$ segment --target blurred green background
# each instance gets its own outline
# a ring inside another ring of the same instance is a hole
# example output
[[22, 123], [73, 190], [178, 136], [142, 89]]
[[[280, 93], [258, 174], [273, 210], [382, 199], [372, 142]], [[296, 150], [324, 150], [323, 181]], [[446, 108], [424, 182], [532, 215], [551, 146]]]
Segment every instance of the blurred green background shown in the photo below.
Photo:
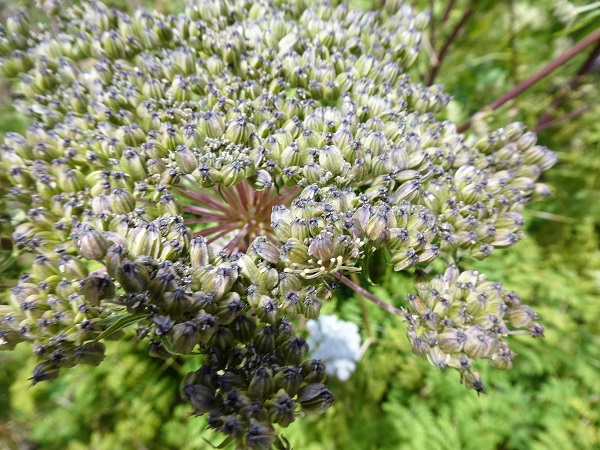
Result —
[[[539, 142], [559, 153], [559, 162], [544, 178], [554, 191], [553, 197], [528, 209], [528, 237], [511, 249], [496, 251], [490, 259], [467, 267], [476, 268], [520, 294], [539, 314], [547, 332], [543, 340], [515, 335], [512, 347], [518, 354], [513, 371], [482, 370], [488, 394], [480, 397], [463, 387], [456, 372], [441, 372], [411, 353], [401, 321], [367, 303], [368, 317], [362, 313], [359, 299], [346, 291], [324, 309], [359, 324], [364, 338], [373, 341], [350, 381], [329, 383], [338, 400], [324, 416], [306, 418], [293, 424], [285, 434], [295, 449], [311, 450], [330, 449], [600, 449], [600, 59], [600, 46], [592, 46], [494, 113], [476, 120], [470, 134], [477, 135], [518, 119], [539, 132]], [[99, 368], [78, 367], [65, 372], [57, 381], [30, 387], [27, 380], [35, 363], [30, 347], [22, 346], [14, 352], [0, 352], [0, 449], [133, 449], [210, 449], [203, 438], [219, 440], [204, 430], [204, 419], [188, 417], [188, 407], [178, 399], [180, 376], [199, 362], [187, 361], [169, 364], [149, 358], [143, 343], [116, 342], [110, 346], [107, 359]], [[438, 66], [434, 82], [443, 84], [455, 98], [441, 117], [461, 123], [573, 45], [600, 24], [600, 7], [581, 8], [592, 3], [543, 0], [421, 0], [413, 2], [418, 9], [433, 9], [434, 20], [413, 77], [429, 82], [433, 66]], [[400, 275], [387, 276], [371, 291], [387, 301], [403, 300], [410, 284]], [[5, 88], [0, 89], [0, 132], [23, 130], [28, 122], [13, 111]], [[130, 1], [110, 0], [111, 5], [128, 10], [140, 4], [167, 12], [181, 11], [183, 0]], [[4, 18], [18, 6], [29, 8], [34, 1], [0, 1]], [[4, 254], [0, 256], [0, 271], [17, 267]], [[368, 0], [351, 2], [360, 8], [377, 8]]]

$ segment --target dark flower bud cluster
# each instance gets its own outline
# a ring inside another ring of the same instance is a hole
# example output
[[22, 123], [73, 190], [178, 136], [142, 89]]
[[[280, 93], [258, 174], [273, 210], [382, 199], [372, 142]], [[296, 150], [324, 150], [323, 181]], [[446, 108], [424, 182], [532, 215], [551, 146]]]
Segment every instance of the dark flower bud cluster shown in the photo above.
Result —
[[[130, 16], [96, 1], [63, 9], [44, 1], [57, 26], [34, 25], [20, 12], [0, 29], [0, 75], [12, 80], [17, 109], [32, 120], [25, 134], [7, 133], [0, 148], [0, 232], [11, 235], [15, 247], [33, 256], [31, 273], [21, 275], [0, 313], [0, 349], [12, 350], [19, 342], [31, 341], [40, 360], [31, 382], [55, 379], [61, 370], [80, 363], [96, 365], [103, 359], [106, 340], [118, 338], [126, 326], [136, 324], [139, 337], [147, 338], [152, 356], [204, 354], [203, 367], [185, 377], [181, 394], [197, 414], [208, 414], [210, 427], [222, 432], [241, 449], [286, 446], [276, 427], [287, 427], [301, 413], [323, 413], [333, 401], [322, 362], [308, 359], [308, 346], [292, 325], [297, 317], [314, 319], [345, 275], [361, 272], [374, 252], [384, 254], [395, 271], [413, 271], [441, 257], [459, 263], [462, 257], [486, 258], [495, 248], [509, 247], [523, 237], [523, 206], [550, 191], [536, 180], [557, 159], [517, 122], [471, 144], [451, 122], [435, 119], [451, 98], [440, 87], [412, 83], [407, 71], [417, 58], [428, 15], [414, 13], [407, 4], [391, 0], [379, 11], [363, 12], [350, 9], [346, 2], [194, 0], [181, 15], [165, 15], [140, 9]], [[467, 386], [484, 390], [470, 362], [482, 358], [502, 369], [510, 368], [512, 354], [503, 340], [509, 333], [507, 323], [539, 336], [543, 329], [531, 321], [535, 314], [515, 296], [473, 272], [461, 272], [452, 264], [444, 275], [418, 284], [418, 296], [410, 296], [404, 316], [413, 350], [440, 367], [458, 367]]]

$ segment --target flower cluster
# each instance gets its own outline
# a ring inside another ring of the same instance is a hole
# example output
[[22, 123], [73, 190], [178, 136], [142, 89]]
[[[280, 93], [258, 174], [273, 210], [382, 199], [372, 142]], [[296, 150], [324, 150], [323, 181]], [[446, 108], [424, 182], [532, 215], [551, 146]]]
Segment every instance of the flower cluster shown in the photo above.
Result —
[[[324, 383], [324, 364], [307, 359], [308, 346], [292, 327], [295, 317], [318, 318], [321, 305], [348, 273], [361, 272], [363, 262], [375, 251], [384, 252], [395, 271], [412, 270], [443, 255], [458, 262], [464, 256], [484, 258], [495, 248], [510, 246], [523, 236], [522, 207], [549, 189], [535, 180], [556, 161], [553, 153], [536, 144], [535, 135], [516, 122], [470, 146], [452, 122], [435, 120], [450, 98], [440, 87], [412, 83], [406, 72], [419, 53], [421, 32], [428, 22], [427, 14], [415, 15], [407, 4], [389, 0], [380, 12], [360, 12], [338, 2], [194, 0], [181, 15], [165, 15], [140, 9], [130, 16], [95, 1], [64, 9], [52, 8], [53, 26], [33, 25], [19, 12], [0, 29], [0, 74], [13, 80], [17, 108], [33, 122], [24, 134], [7, 133], [0, 149], [0, 205], [4, 230], [10, 230], [15, 247], [34, 256], [31, 272], [22, 276], [10, 293], [10, 304], [0, 307], [0, 349], [12, 349], [18, 342], [31, 341], [40, 360], [31, 382], [55, 379], [61, 369], [81, 363], [98, 365], [104, 356], [104, 340], [118, 337], [119, 330], [133, 323], [155, 357], [204, 353], [204, 366], [186, 377], [181, 393], [197, 414], [209, 413], [209, 426], [221, 431], [240, 447], [263, 448], [286, 445], [272, 425], [287, 426], [302, 412], [323, 412], [334, 400]], [[470, 360], [489, 357], [501, 369], [510, 365], [510, 352], [500, 339], [508, 333], [503, 317], [522, 327], [532, 314], [518, 299], [470, 272], [459, 275], [453, 265], [445, 275], [419, 287], [420, 299], [409, 296], [409, 337], [417, 354], [426, 354], [439, 366], [454, 365], [471, 380]]]

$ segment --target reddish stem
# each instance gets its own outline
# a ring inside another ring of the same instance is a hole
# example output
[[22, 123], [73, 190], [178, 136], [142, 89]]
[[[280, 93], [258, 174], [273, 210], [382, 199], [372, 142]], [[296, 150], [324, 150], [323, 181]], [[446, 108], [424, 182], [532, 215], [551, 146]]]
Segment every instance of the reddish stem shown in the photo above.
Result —
[[360, 295], [368, 299], [376, 304], [383, 309], [391, 313], [399, 316], [405, 318], [407, 314], [402, 310], [393, 306], [387, 303], [370, 293], [363, 288], [346, 277], [338, 273], [333, 275], [340, 280], [344, 284], [352, 289]]
[[246, 210], [245, 209], [237, 197], [230, 192], [228, 188], [225, 188], [218, 191], [222, 196], [228, 204], [229, 208], [230, 208], [229, 211], [232, 211], [232, 208], [235, 208], [235, 210], [240, 211]]
[[251, 221], [245, 225], [240, 231], [237, 236], [233, 239], [231, 241], [225, 248], [228, 252], [234, 249], [238, 244], [248, 233], [251, 229], [256, 223], [255, 221]]
[[222, 205], [207, 197], [199, 192], [187, 187], [183, 188], [175, 187], [174, 190], [176, 193], [189, 200], [195, 201], [202, 204], [204, 206], [208, 206], [223, 212], [227, 214], [231, 211]]
[[548, 128], [545, 125], [551, 121], [552, 112], [554, 112], [558, 109], [562, 102], [567, 96], [569, 92], [574, 90], [580, 82], [581, 78], [591, 71], [594, 66], [594, 63], [600, 54], [600, 43], [599, 41], [592, 50], [584, 63], [573, 78], [567, 85], [566, 90], [558, 94], [551, 103], [549, 109], [540, 118], [535, 130]]
[[231, 231], [241, 226], [241, 222], [236, 222], [232, 223], [226, 223], [207, 228], [200, 230], [197, 234], [204, 236], [202, 237], [207, 237], [213, 234], [222, 230], [226, 230]]
[[[600, 28], [595, 30], [564, 53], [555, 59], [521, 83], [480, 111], [487, 109], [494, 110], [498, 108], [517, 96], [551, 73], [559, 67], [577, 55], [590, 45], [595, 43], [600, 40]], [[465, 132], [471, 125], [474, 115], [468, 121], [464, 123], [458, 128], [458, 132]]]
[[221, 217], [203, 217], [201, 218], [186, 219], [183, 221], [187, 224], [208, 223], [218, 222], [222, 222], [223, 221]]
[[442, 18], [441, 20], [441, 24], [443, 24], [447, 21], [454, 6], [456, 0], [450, 0], [447, 5]]
[[221, 215], [221, 213], [193, 205], [184, 205], [184, 211], [186, 212], [203, 215], [221, 219], [226, 221], [232, 217], [225, 215]]

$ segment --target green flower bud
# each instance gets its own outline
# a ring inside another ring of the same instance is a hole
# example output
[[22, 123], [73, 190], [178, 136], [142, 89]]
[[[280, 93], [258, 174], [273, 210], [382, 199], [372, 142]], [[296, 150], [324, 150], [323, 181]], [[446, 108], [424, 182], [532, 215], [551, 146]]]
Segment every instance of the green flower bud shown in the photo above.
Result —
[[112, 211], [116, 214], [126, 214], [134, 210], [135, 206], [135, 199], [129, 192], [122, 188], [115, 188], [111, 193], [109, 198]]
[[269, 398], [273, 392], [274, 388], [273, 377], [270, 369], [263, 367], [259, 367], [254, 373], [248, 386], [248, 396], [253, 399], [263, 400]]
[[94, 274], [83, 281], [81, 290], [86, 301], [88, 303], [94, 306], [99, 306], [102, 299], [103, 300], [112, 300], [115, 296], [115, 287], [111, 279], [105, 275]]
[[320, 360], [311, 359], [304, 362], [301, 367], [301, 373], [306, 383], [324, 383], [327, 377], [326, 373], [326, 369], [324, 363]]
[[127, 292], [143, 292], [147, 287], [150, 280], [147, 269], [143, 265], [136, 262], [131, 262], [125, 258], [116, 272], [116, 279]]
[[197, 325], [192, 321], [188, 321], [182, 323], [176, 324], [172, 329], [168, 336], [169, 341], [174, 350], [178, 353], [183, 354], [188, 354], [192, 352], [195, 347], [200, 341], [200, 332]]
[[300, 389], [297, 401], [301, 406], [303, 411], [309, 414], [321, 414], [327, 410], [335, 400], [332, 393], [322, 384], [316, 383], [312, 383]]
[[266, 325], [268, 326], [259, 327], [259, 330], [254, 337], [253, 344], [256, 350], [260, 354], [267, 354], [271, 352], [275, 349], [276, 335], [276, 328], [271, 325]]
[[109, 247], [109, 243], [100, 232], [93, 228], [83, 225], [77, 231], [74, 236], [77, 249], [84, 258], [91, 260], [102, 260], [106, 255]]
[[240, 315], [244, 308], [244, 304], [242, 302], [239, 294], [235, 292], [230, 292], [219, 300], [218, 306], [214, 315], [220, 325], [229, 325], [234, 319]]

